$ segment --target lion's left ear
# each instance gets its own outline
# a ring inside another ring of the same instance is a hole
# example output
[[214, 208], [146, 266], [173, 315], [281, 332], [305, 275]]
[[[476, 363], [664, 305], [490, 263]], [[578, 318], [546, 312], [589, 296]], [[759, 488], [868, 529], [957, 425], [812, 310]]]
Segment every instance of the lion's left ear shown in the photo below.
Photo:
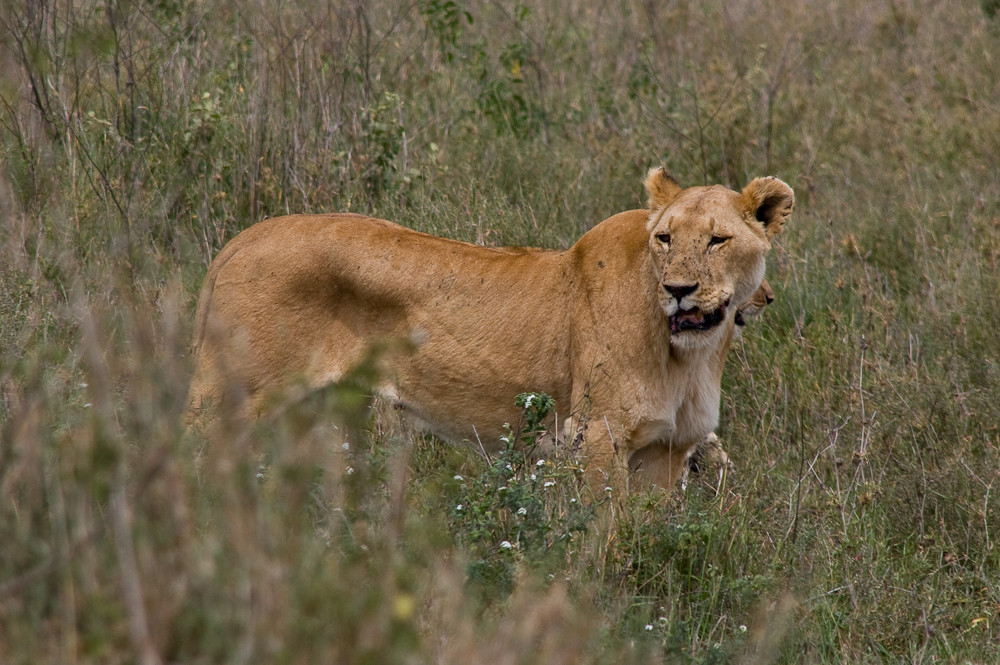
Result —
[[794, 192], [787, 184], [775, 177], [754, 178], [744, 189], [741, 195], [741, 201], [745, 211], [751, 215], [763, 225], [768, 239], [772, 238], [781, 232], [794, 207]]
[[671, 177], [663, 167], [654, 167], [648, 171], [644, 183], [647, 194], [647, 205], [652, 212], [664, 208], [676, 199], [683, 191], [679, 184]]

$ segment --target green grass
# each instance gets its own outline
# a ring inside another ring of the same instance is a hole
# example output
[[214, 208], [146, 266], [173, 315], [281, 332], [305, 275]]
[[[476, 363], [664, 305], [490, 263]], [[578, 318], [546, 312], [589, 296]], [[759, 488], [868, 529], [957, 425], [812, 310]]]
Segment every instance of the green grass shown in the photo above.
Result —
[[[0, 658], [1, 662], [702, 663], [992, 663], [1000, 660], [1000, 523], [995, 492], [1000, 464], [1000, 170], [1000, 29], [994, 3], [869, 2], [681, 3], [495, 2], [464, 6], [438, 0], [378, 3], [42, 2], [0, 7]], [[259, 219], [287, 212], [351, 210], [383, 216], [424, 231], [481, 243], [565, 247], [606, 216], [643, 205], [642, 174], [662, 163], [684, 184], [721, 183], [738, 189], [756, 175], [777, 175], [795, 187], [798, 207], [767, 268], [778, 299], [734, 347], [725, 373], [720, 436], [736, 467], [719, 491], [696, 481], [685, 493], [592, 497], [580, 489], [573, 460], [549, 459], [540, 467], [514, 450], [494, 459], [420, 435], [350, 385], [322, 390], [273, 420], [251, 426], [228, 422], [208, 435], [183, 431], [193, 307], [208, 262], [229, 238]]]

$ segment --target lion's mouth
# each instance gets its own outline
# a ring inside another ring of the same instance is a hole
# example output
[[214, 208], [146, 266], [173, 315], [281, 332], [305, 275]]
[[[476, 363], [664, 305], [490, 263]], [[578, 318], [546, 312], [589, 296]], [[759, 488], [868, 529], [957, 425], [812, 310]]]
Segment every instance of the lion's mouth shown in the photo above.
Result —
[[722, 322], [725, 318], [726, 310], [725, 305], [711, 312], [706, 313], [697, 308], [686, 310], [680, 310], [669, 319], [671, 333], [677, 333], [694, 330], [699, 331], [709, 330]]

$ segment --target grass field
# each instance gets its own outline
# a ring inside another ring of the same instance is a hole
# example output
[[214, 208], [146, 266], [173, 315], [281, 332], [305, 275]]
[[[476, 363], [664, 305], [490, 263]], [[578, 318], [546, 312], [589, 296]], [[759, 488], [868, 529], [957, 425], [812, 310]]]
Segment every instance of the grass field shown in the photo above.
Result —
[[[32, 0], [0, 8], [0, 663], [1000, 663], [1000, 119], [1000, 17], [996, 1], [664, 2], [361, 0], [244, 3], [231, 0]], [[349, 210], [382, 216], [424, 231], [480, 243], [565, 247], [601, 219], [643, 204], [641, 176], [661, 163], [683, 184], [721, 183], [738, 189], [756, 175], [778, 175], [796, 190], [798, 207], [767, 267], [778, 300], [747, 330], [727, 362], [719, 434], [736, 467], [719, 490], [699, 481], [669, 496], [639, 493], [589, 502], [567, 461], [536, 463], [510, 451], [494, 461], [418, 434], [347, 385], [321, 391], [268, 426], [232, 423], [208, 437], [182, 429], [193, 308], [208, 262], [229, 238], [256, 221], [281, 213]]]

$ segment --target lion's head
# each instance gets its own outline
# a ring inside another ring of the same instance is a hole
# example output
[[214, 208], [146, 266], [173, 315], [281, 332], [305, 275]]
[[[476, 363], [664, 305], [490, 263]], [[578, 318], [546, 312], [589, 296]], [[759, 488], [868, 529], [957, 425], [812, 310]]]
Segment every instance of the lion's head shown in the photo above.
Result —
[[736, 316], [731, 304], [741, 305], [749, 300], [763, 280], [766, 256], [772, 238], [780, 232], [794, 205], [794, 193], [788, 185], [773, 177], [754, 179], [740, 194], [721, 186], [682, 188], [661, 168], [650, 171], [646, 179], [650, 213], [647, 224], [650, 250], [657, 279], [662, 287], [658, 292], [659, 303], [669, 319], [672, 346], [682, 349], [694, 349], [716, 341], [728, 316]]
[[757, 316], [770, 304], [774, 301], [774, 293], [766, 278], [765, 278], [749, 300], [738, 307], [735, 317], [735, 322], [737, 326], [744, 326], [748, 320]]

